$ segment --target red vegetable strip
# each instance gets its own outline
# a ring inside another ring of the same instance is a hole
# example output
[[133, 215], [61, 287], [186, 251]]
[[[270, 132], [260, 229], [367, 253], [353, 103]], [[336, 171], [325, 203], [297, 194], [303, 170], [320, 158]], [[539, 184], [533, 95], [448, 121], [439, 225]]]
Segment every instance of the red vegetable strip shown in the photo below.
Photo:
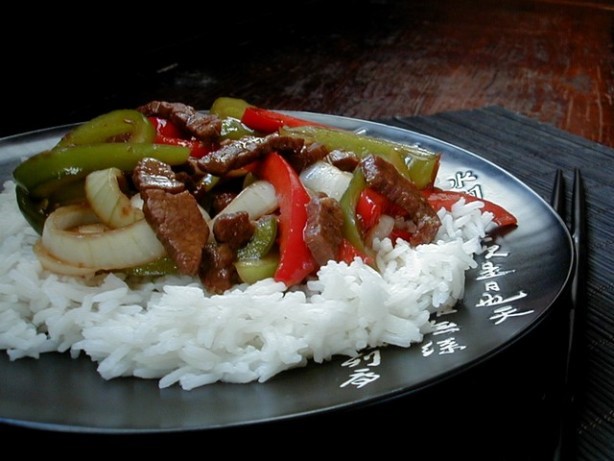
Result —
[[367, 231], [378, 223], [382, 213], [394, 217], [400, 217], [407, 218], [408, 214], [405, 209], [391, 201], [385, 196], [368, 187], [360, 192], [356, 207], [356, 212], [363, 230]]
[[408, 242], [411, 240], [412, 234], [406, 230], [394, 228], [388, 236], [393, 243], [394, 244], [398, 238], [399, 238]]
[[366, 264], [373, 265], [373, 260], [370, 256], [366, 255], [360, 251], [346, 239], [344, 238], [341, 243], [336, 260], [350, 264], [353, 262], [355, 257], [360, 257]]
[[356, 213], [363, 230], [368, 230], [377, 224], [384, 210], [385, 202], [385, 197], [369, 188], [364, 188], [360, 194], [356, 206]]
[[190, 154], [192, 157], [199, 158], [208, 154], [211, 150], [207, 145], [194, 137], [186, 138], [184, 133], [173, 123], [169, 120], [157, 117], [148, 117], [148, 118], [154, 127], [156, 132], [154, 143], [159, 144], [173, 145], [182, 146], [190, 148]]
[[248, 105], [245, 109], [241, 119], [241, 122], [250, 128], [263, 133], [269, 134], [277, 131], [284, 126], [294, 127], [301, 126], [324, 126], [324, 125], [285, 114], [262, 108]]
[[157, 135], [161, 137], [168, 138], [182, 138], [185, 136], [182, 132], [175, 124], [168, 120], [163, 118], [157, 117], [148, 117], [148, 118], [154, 127]]
[[280, 262], [274, 276], [274, 280], [284, 282], [288, 287], [300, 283], [311, 273], [316, 269], [317, 265], [303, 238], [303, 233], [307, 220], [307, 205], [310, 199], [309, 195], [302, 184], [298, 175], [285, 159], [274, 151], [266, 156], [257, 171], [258, 176], [270, 182], [275, 189], [278, 196], [280, 210], [279, 223], [279, 234]]
[[517, 224], [517, 218], [511, 213], [503, 207], [485, 199], [476, 197], [470, 194], [460, 191], [450, 191], [433, 188], [423, 192], [429, 204], [436, 210], [442, 207], [450, 212], [452, 206], [461, 198], [465, 199], [467, 203], [477, 201], [483, 202], [484, 206], [481, 210], [491, 212], [494, 216], [493, 221], [500, 226], [508, 226]]

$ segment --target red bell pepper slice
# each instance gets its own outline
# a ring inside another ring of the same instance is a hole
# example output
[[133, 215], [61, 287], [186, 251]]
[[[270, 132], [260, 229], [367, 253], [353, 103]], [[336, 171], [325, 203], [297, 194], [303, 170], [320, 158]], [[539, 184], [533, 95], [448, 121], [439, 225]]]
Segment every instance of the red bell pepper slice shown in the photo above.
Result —
[[248, 127], [254, 130], [267, 134], [275, 132], [284, 126], [294, 127], [301, 126], [326, 126], [321, 124], [271, 110], [253, 106], [247, 106], [241, 118], [241, 122]]
[[284, 158], [276, 152], [272, 152], [265, 157], [257, 170], [257, 175], [271, 183], [275, 189], [279, 200], [279, 236], [280, 258], [279, 265], [274, 275], [274, 279], [285, 283], [287, 287], [300, 283], [316, 269], [317, 265], [303, 237], [303, 233], [307, 220], [307, 207], [310, 197], [296, 172]]
[[184, 138], [184, 133], [173, 123], [170, 120], [158, 117], [153, 117], [148, 117], [148, 118], [154, 127], [157, 135], [163, 138]]
[[409, 215], [405, 209], [389, 200], [386, 196], [370, 188], [366, 188], [360, 193], [356, 207], [356, 213], [364, 231], [367, 231], [377, 224], [382, 214], [386, 214], [395, 217], [403, 217], [405, 218]]
[[411, 233], [406, 230], [397, 228], [393, 228], [393, 229], [388, 236], [393, 243], [399, 238], [408, 242], [410, 241], [412, 237], [412, 233]]
[[492, 213], [494, 217], [493, 220], [499, 227], [517, 225], [517, 218], [511, 213], [503, 207], [485, 199], [476, 197], [468, 193], [461, 191], [442, 190], [437, 188], [427, 189], [422, 192], [433, 209], [438, 210], [443, 207], [450, 212], [452, 206], [461, 198], [465, 199], [467, 203], [477, 201], [485, 203], [482, 212], [487, 211]]
[[372, 265], [374, 260], [370, 256], [366, 255], [360, 251], [345, 238], [342, 241], [338, 251], [337, 260], [345, 263], [350, 264], [354, 261], [355, 257], [359, 257], [367, 264]]
[[[363, 229], [365, 233], [379, 222], [382, 214], [394, 217], [408, 217], [407, 211], [403, 208], [389, 200], [387, 197], [370, 188], [366, 188], [361, 193], [358, 200], [356, 208], [356, 213]], [[412, 234], [404, 229], [394, 227], [388, 236], [394, 244], [398, 237], [409, 242], [412, 236]]]
[[211, 149], [205, 144], [199, 140], [193, 139], [170, 138], [158, 135], [155, 139], [155, 143], [160, 144], [174, 145], [188, 147], [190, 150], [190, 156], [196, 158], [200, 158], [206, 155], [211, 152]]
[[384, 210], [385, 204], [385, 197], [370, 188], [365, 188], [360, 194], [356, 206], [356, 213], [359, 219], [360, 224], [365, 231], [371, 228], [377, 224]]
[[190, 154], [192, 157], [199, 158], [208, 154], [211, 150], [209, 146], [194, 137], [186, 138], [185, 134], [173, 123], [169, 120], [157, 117], [147, 117], [155, 128], [156, 134], [153, 142], [157, 144], [162, 144], [182, 146], [190, 148]]

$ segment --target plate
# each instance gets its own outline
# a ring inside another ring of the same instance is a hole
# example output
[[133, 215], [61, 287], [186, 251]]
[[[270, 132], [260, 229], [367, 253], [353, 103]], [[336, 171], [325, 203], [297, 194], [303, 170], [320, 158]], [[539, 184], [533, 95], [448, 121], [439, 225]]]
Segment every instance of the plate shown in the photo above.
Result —
[[[414, 393], [464, 371], [504, 350], [527, 334], [542, 321], [565, 287], [571, 274], [572, 242], [566, 226], [548, 204], [526, 185], [496, 165], [468, 151], [437, 139], [400, 128], [349, 118], [305, 112], [288, 112], [297, 116], [346, 129], [409, 144], [416, 144], [442, 153], [439, 177], [455, 188], [467, 191], [500, 204], [516, 215], [520, 224], [515, 229], [489, 236], [485, 241], [486, 251], [477, 257], [478, 267], [468, 272], [464, 296], [452, 313], [433, 318], [437, 328], [421, 342], [406, 349], [393, 347], [370, 350], [350, 361], [345, 357], [284, 372], [263, 383], [235, 384], [217, 383], [186, 391], [178, 387], [159, 389], [156, 380], [122, 378], [106, 381], [96, 372], [96, 364], [87, 358], [71, 359], [65, 354], [47, 354], [38, 359], [22, 359], [11, 362], [5, 354], [0, 355], [0, 422], [34, 428], [63, 431], [97, 433], [141, 433], [184, 431], [234, 427], [281, 420], [374, 403]], [[0, 139], [0, 171], [3, 181], [10, 178], [12, 170], [21, 159], [54, 145], [71, 126], [63, 126]]]

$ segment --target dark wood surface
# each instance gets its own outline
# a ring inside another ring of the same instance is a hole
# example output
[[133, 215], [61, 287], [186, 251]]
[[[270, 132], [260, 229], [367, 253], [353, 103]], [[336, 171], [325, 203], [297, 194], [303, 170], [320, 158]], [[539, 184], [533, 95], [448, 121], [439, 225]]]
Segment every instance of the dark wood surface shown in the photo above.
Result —
[[[48, 19], [43, 11], [16, 34], [5, 32], [3, 100], [11, 109], [0, 129], [0, 136], [51, 125], [84, 120], [108, 109], [136, 105], [154, 98], [180, 100], [206, 110], [217, 96], [236, 96], [267, 107], [325, 112], [367, 119], [395, 116], [428, 115], [438, 112], [498, 105], [600, 143], [614, 147], [613, 99], [614, 95], [614, 2], [606, 0], [581, 1], [549, 0], [439, 0], [366, 0], [331, 2], [303, 0], [292, 11], [277, 2], [266, 1], [228, 11], [228, 15], [197, 15], [185, 10], [139, 12], [139, 17], [116, 15], [115, 9], [101, 11], [102, 26], [79, 20]], [[26, 36], [39, 38], [29, 45]]]
[[[228, 15], [195, 14], [185, 9], [142, 11], [129, 17], [108, 6], [96, 14], [103, 25], [93, 25], [86, 16], [75, 21], [43, 10], [57, 6], [39, 6], [35, 18], [25, 10], [21, 26], [15, 31], [0, 30], [3, 48], [1, 91], [4, 110], [0, 136], [84, 120], [117, 107], [133, 107], [153, 99], [177, 100], [206, 110], [217, 96], [235, 96], [266, 107], [323, 112], [368, 119], [422, 115], [497, 105], [607, 146], [614, 147], [614, 1], [517, 0], [366, 0], [331, 2], [308, 0], [293, 3], [293, 8], [264, 0], [253, 6], [228, 6]], [[355, 426], [341, 429], [344, 454], [356, 455], [368, 445], [383, 449], [389, 443], [397, 449], [406, 449], [405, 431], [390, 419], [448, 407], [446, 397], [463, 388], [463, 399], [453, 401], [454, 414], [475, 415], [470, 420], [450, 418], [443, 426], [438, 415], [407, 427], [424, 426], [421, 441], [407, 439], [407, 443], [425, 443], [436, 453], [482, 455], [472, 459], [543, 459], [551, 451], [548, 398], [520, 385], [527, 374], [540, 383], [552, 379], [539, 356], [528, 363], [512, 359], [513, 367], [502, 369], [494, 363], [399, 406], [397, 402], [374, 408], [367, 421], [356, 418]], [[295, 438], [301, 434], [322, 436], [320, 420], [254, 429], [257, 436]], [[165, 441], [215, 444], [217, 433], [206, 437], [198, 433], [135, 439], [134, 445], [156, 447]], [[37, 434], [45, 447], [48, 442], [75, 444], [71, 434]], [[474, 428], [487, 432], [488, 450], [471, 447]], [[516, 422], [499, 416], [533, 410], [531, 421]], [[353, 421], [353, 414], [330, 418], [329, 423], [336, 427]], [[370, 432], [374, 424], [395, 437], [385, 440]], [[495, 373], [507, 384], [499, 388], [490, 387], [488, 379]], [[97, 446], [108, 444], [109, 438], [94, 436], [83, 439]], [[493, 404], [477, 412], [472, 403], [479, 399]], [[438, 446], [440, 430], [448, 433], [447, 446]], [[5, 440], [21, 432], [4, 427]], [[339, 440], [334, 428], [324, 438]], [[536, 345], [530, 342], [521, 347], [533, 351]], [[514, 400], [500, 398], [515, 392]], [[508, 353], [523, 357], [523, 351]], [[309, 445], [318, 441], [302, 440]]]

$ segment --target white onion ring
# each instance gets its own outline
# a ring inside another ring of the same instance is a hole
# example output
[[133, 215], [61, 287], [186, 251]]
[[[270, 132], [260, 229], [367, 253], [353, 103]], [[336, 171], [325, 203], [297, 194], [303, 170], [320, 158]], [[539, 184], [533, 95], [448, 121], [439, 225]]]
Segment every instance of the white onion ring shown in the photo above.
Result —
[[319, 160], [304, 169], [300, 174], [300, 179], [304, 186], [315, 193], [323, 192], [328, 196], [333, 198], [339, 201], [348, 187], [352, 177], [351, 173], [344, 171], [325, 161]]
[[213, 219], [214, 222], [218, 216], [225, 214], [244, 211], [248, 213], [250, 219], [256, 219], [265, 214], [271, 213], [277, 209], [279, 205], [275, 188], [270, 182], [263, 180], [257, 180], [246, 187], [223, 209]]
[[42, 267], [49, 271], [57, 274], [73, 276], [90, 276], [96, 274], [96, 269], [88, 267], [80, 267], [71, 265], [51, 255], [42, 244], [41, 240], [38, 240], [33, 247], [33, 250]]
[[121, 170], [117, 168], [112, 167], [107, 169], [92, 172], [86, 177], [85, 184], [85, 191], [88, 202], [100, 220], [105, 224], [113, 228], [118, 228], [130, 225], [144, 218], [143, 212], [139, 209], [134, 207], [130, 199], [121, 190], [118, 180], [123, 174]]
[[116, 229], [108, 229], [102, 232], [93, 232], [89, 231], [81, 233], [75, 229], [79, 226], [93, 224], [98, 222], [98, 217], [90, 207], [82, 205], [70, 205], [59, 208], [49, 215], [45, 223], [41, 239], [42, 245], [51, 257], [69, 265], [81, 268], [90, 268], [96, 270], [109, 270], [127, 268], [146, 263], [160, 258], [166, 254], [165, 250], [146, 220], [142, 219], [130, 225]]

